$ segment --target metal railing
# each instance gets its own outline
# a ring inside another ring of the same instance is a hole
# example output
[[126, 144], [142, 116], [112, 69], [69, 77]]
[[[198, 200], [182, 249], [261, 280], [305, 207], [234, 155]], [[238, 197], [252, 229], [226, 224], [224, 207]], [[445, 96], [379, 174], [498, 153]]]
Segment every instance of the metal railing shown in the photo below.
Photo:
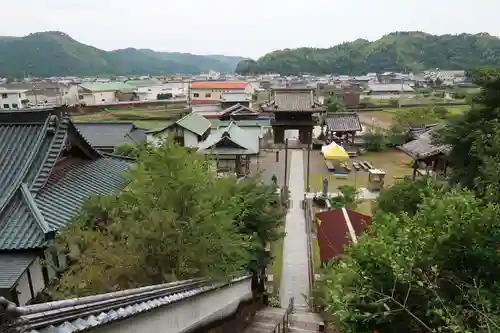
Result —
[[293, 313], [294, 305], [294, 299], [293, 297], [289, 299], [289, 304], [283, 316], [279, 322], [276, 325], [272, 331], [272, 333], [282, 333], [286, 332], [286, 331], [289, 326], [289, 315]]
[[307, 239], [307, 250], [308, 264], [309, 286], [309, 297], [308, 301], [311, 309], [314, 309], [314, 301], [312, 295], [314, 284], [314, 276], [315, 274], [313, 264], [313, 254], [311, 237], [312, 235], [314, 216], [312, 205], [312, 200], [304, 198], [303, 204]]

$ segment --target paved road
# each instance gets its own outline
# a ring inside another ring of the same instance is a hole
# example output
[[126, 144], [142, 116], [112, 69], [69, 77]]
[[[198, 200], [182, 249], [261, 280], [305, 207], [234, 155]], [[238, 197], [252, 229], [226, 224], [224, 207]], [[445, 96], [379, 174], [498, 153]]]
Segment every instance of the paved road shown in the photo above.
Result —
[[294, 303], [297, 308], [307, 309], [307, 305], [306, 298], [309, 293], [309, 280], [307, 250], [307, 237], [305, 225], [304, 214], [301, 206], [301, 202], [304, 198], [304, 169], [303, 152], [300, 150], [290, 150], [291, 159], [289, 180], [290, 200], [291, 201], [290, 208], [286, 216], [285, 230], [286, 234], [284, 241], [282, 274], [280, 284], [280, 303], [282, 307], [287, 308], [290, 297], [294, 297]]

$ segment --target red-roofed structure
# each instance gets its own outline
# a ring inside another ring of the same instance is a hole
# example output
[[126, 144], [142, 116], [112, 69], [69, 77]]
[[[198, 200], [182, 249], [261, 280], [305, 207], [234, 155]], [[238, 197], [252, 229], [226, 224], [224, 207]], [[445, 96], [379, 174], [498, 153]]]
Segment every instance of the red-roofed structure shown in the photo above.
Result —
[[357, 237], [363, 233], [372, 223], [372, 217], [344, 208], [321, 212], [316, 214], [317, 237], [320, 253], [320, 260], [324, 262], [343, 254], [345, 246], [353, 242], [357, 242]]
[[239, 89], [244, 90], [248, 87], [249, 83], [248, 82], [226, 81], [205, 81], [201, 82], [193, 82], [191, 85], [191, 89], [195, 90], [198, 89], [215, 89], [234, 90]]

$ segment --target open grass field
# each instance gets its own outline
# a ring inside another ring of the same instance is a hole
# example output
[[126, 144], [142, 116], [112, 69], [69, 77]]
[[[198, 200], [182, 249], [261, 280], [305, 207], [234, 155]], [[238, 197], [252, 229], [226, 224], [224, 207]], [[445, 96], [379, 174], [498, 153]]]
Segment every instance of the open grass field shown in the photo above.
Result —
[[[338, 178], [326, 169], [323, 158], [318, 151], [311, 151], [310, 174], [310, 187], [312, 192], [320, 192], [322, 189], [322, 182], [325, 177], [329, 179], [328, 188], [328, 192], [338, 192], [338, 187], [344, 185], [350, 185], [358, 188], [363, 187], [367, 187], [368, 181], [368, 172], [352, 170], [347, 178]], [[385, 186], [389, 186], [393, 184], [395, 179], [412, 174], [411, 163], [411, 158], [404, 153], [396, 149], [390, 149], [382, 152], [366, 153], [353, 159], [348, 163], [352, 166], [352, 161], [363, 160], [369, 161], [375, 168], [381, 169], [386, 172], [385, 181]], [[304, 157], [305, 169], [307, 171], [307, 157]], [[306, 181], [307, 174], [304, 178], [305, 187], [307, 186]]]
[[[373, 125], [384, 128], [388, 128], [392, 125], [394, 121], [394, 116], [402, 109], [396, 108], [392, 108], [390, 109], [386, 109], [382, 111], [360, 112], [358, 113], [361, 123], [365, 125]], [[468, 110], [469, 106], [467, 105], [451, 105], [446, 107], [450, 116], [460, 114]], [[409, 108], [410, 110], [413, 108]]]

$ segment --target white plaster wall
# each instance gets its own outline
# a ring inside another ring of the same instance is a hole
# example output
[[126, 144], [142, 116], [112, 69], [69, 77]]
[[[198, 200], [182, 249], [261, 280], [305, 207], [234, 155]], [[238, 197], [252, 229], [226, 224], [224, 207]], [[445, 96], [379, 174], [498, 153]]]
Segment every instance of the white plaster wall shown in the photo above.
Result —
[[184, 143], [185, 147], [189, 147], [191, 148], [198, 147], [198, 136], [195, 134], [189, 131], [184, 130]]
[[67, 260], [65, 255], [61, 254], [58, 255], [59, 268], [65, 268], [67, 264]]
[[44, 253], [45, 253], [46, 262], [45, 265], [47, 268], [49, 279], [50, 280], [56, 277], [56, 267], [57, 267], [53, 260], [52, 254], [51, 254], [50, 250], [46, 249]]
[[250, 278], [223, 289], [213, 291], [151, 311], [152, 312], [137, 315], [122, 321], [107, 325], [95, 330], [96, 333], [100, 333], [104, 332], [115, 333], [179, 333], [188, 331], [222, 318], [229, 316], [235, 312], [240, 302], [251, 299], [252, 295], [251, 286], [251, 280]]
[[43, 278], [42, 267], [41, 262], [39, 257], [37, 257], [34, 262], [30, 265], [29, 269], [31, 276], [34, 294], [35, 297], [39, 292], [43, 290], [45, 286]]
[[21, 306], [26, 305], [27, 302], [32, 299], [32, 296], [30, 291], [29, 282], [27, 274], [27, 272], [24, 272], [21, 276], [19, 280], [18, 284], [16, 288], [18, 295], [19, 305]]
[[95, 101], [95, 104], [104, 104], [109, 103], [118, 102], [118, 100], [116, 96], [116, 94], [113, 90], [113, 92], [95, 92], [93, 93]]

